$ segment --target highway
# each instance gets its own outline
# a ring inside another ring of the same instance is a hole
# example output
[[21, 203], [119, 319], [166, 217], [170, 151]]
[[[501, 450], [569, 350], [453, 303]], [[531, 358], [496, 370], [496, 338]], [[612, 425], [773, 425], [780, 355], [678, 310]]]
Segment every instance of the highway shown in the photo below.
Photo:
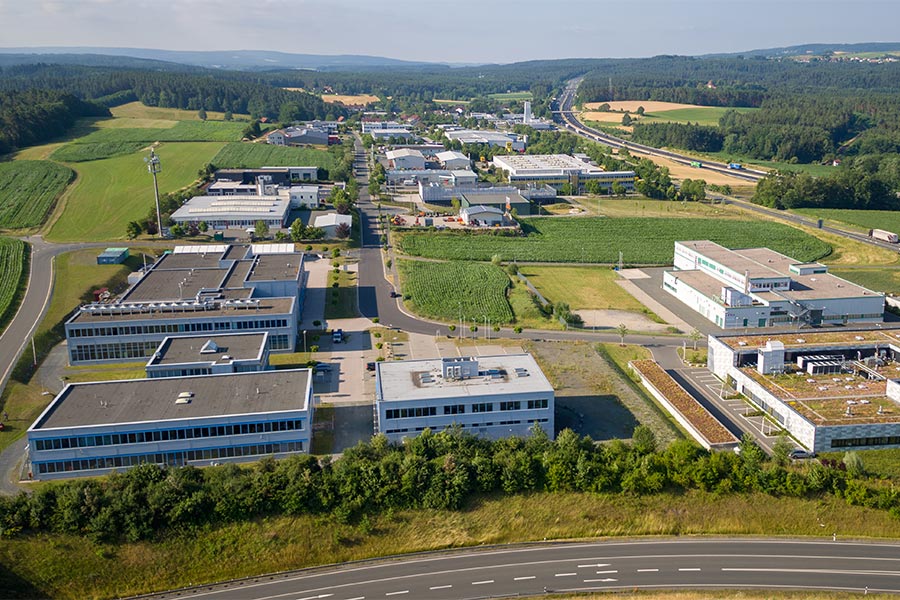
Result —
[[376, 599], [459, 600], [577, 592], [646, 589], [741, 589], [745, 588], [823, 590], [900, 593], [900, 546], [895, 544], [833, 541], [830, 537], [826, 541], [741, 539], [679, 539], [562, 543], [450, 551], [331, 566], [168, 592], [150, 597], [155, 599], [262, 600], [316, 600], [371, 600]]

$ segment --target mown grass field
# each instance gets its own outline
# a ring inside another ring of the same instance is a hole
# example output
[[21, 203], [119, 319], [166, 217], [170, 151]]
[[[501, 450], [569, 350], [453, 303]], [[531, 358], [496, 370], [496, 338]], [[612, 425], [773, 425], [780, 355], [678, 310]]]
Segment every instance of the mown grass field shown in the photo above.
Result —
[[[55, 241], [90, 241], [124, 239], [127, 222], [145, 218], [153, 205], [153, 181], [145, 166], [142, 152], [117, 157], [80, 163], [78, 167], [79, 179], [63, 196], [64, 209], [49, 231], [48, 238]], [[198, 170], [210, 161], [223, 144], [215, 142], [162, 144], [157, 150], [162, 166], [159, 176], [160, 194], [175, 191], [192, 183], [197, 177]]]
[[900, 211], [874, 210], [834, 209], [801, 208], [790, 211], [814, 219], [822, 219], [833, 222], [841, 226], [861, 231], [867, 231], [871, 229], [881, 229], [900, 233]]
[[460, 317], [469, 321], [474, 319], [481, 325], [486, 316], [493, 324], [513, 322], [514, 316], [506, 297], [507, 289], [510, 283], [508, 275], [500, 268], [492, 265], [458, 262], [430, 262], [403, 260], [398, 265], [401, 276], [401, 291], [410, 297], [406, 302], [413, 311], [424, 316], [454, 322]]
[[638, 122], [642, 123], [665, 122], [688, 123], [692, 123], [709, 126], [717, 126], [722, 116], [730, 110], [732, 110], [742, 113], [755, 111], [755, 108], [744, 108], [740, 107], [736, 108], [724, 107], [699, 107], [684, 108], [646, 113]]
[[828, 271], [835, 275], [872, 290], [887, 293], [900, 293], [900, 270], [883, 268], [875, 269], [857, 268], [847, 269], [833, 268]]
[[618, 277], [617, 273], [609, 267], [548, 267], [527, 265], [519, 269], [549, 302], [567, 302], [573, 310], [591, 309], [602, 310], [611, 309], [641, 312], [644, 307], [638, 301], [615, 282]]
[[229, 143], [220, 150], [211, 162], [218, 168], [257, 168], [265, 166], [315, 166], [329, 170], [333, 169], [336, 165], [334, 156], [326, 151], [312, 148], [292, 147], [284, 147], [261, 143]]
[[754, 221], [689, 219], [553, 217], [549, 218], [524, 218], [519, 221], [528, 235], [524, 237], [505, 237], [491, 234], [419, 233], [404, 233], [398, 243], [405, 253], [430, 258], [456, 260], [490, 260], [493, 255], [500, 254], [503, 260], [530, 262], [617, 263], [620, 250], [626, 265], [671, 265], [675, 241], [708, 239], [732, 248], [765, 246], [801, 261], [817, 260], [831, 252], [831, 246], [799, 230], [778, 223]]
[[15, 161], [0, 164], [0, 228], [9, 229], [19, 229], [39, 226], [43, 222], [54, 203], [74, 177], [74, 172], [65, 166], [47, 161]]
[[101, 128], [77, 140], [81, 144], [102, 143], [160, 142], [223, 141], [237, 141], [241, 139], [245, 124], [238, 122], [210, 121], [179, 121], [174, 126], [166, 128], [137, 127], [133, 128], [123, 127], [115, 127]]
[[525, 91], [520, 91], [516, 92], [511, 92], [488, 94], [489, 98], [500, 101], [516, 101], [531, 100], [533, 96], [531, 92]]
[[156, 543], [98, 544], [79, 536], [43, 535], [6, 539], [0, 547], [0, 590], [22, 590], [20, 597], [46, 596], [63, 599], [112, 598], [187, 585], [338, 562], [419, 551], [547, 539], [572, 539], [646, 535], [790, 535], [823, 538], [819, 520], [845, 537], [900, 538], [900, 521], [886, 512], [850, 506], [840, 499], [803, 500], [757, 495], [719, 495], [691, 492], [631, 498], [616, 494], [537, 493], [528, 495], [476, 498], [463, 511], [400, 511], [371, 517], [358, 527], [315, 516], [270, 518], [213, 529], [203, 529], [172, 535]]
[[63, 162], [84, 162], [133, 153], [147, 146], [147, 142], [99, 142], [97, 143], [72, 143], [64, 145], [57, 149], [50, 155], [51, 159]]
[[[110, 109], [114, 117], [133, 119], [152, 119], [178, 121], [200, 121], [197, 111], [184, 110], [173, 108], [165, 108], [146, 106], [137, 101], [114, 107]], [[207, 111], [207, 120], [224, 120], [224, 112]], [[243, 114], [233, 114], [235, 119], [249, 120], [251, 115]]]

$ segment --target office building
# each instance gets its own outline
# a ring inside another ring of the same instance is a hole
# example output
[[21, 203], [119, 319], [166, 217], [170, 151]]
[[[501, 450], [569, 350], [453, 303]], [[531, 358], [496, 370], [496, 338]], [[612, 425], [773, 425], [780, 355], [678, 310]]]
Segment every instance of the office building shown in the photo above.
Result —
[[567, 183], [575, 193], [583, 193], [586, 182], [597, 181], [602, 188], [610, 188], [617, 183], [629, 191], [634, 189], [635, 171], [606, 171], [597, 166], [586, 163], [570, 155], [557, 154], [555, 155], [498, 155], [493, 158], [493, 164], [507, 174], [510, 184], [520, 187], [535, 185], [547, 185], [559, 190]]
[[147, 378], [170, 377], [180, 377], [260, 371], [266, 370], [269, 366], [268, 333], [263, 332], [171, 337], [166, 337], [145, 366]]

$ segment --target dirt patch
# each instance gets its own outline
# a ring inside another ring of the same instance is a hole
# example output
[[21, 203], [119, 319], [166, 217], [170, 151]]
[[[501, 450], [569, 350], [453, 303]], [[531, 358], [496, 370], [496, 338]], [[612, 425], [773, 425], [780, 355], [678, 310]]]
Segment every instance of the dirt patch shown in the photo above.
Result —
[[[604, 123], [621, 124], [624, 114], [619, 112], [609, 112], [589, 111], [581, 113], [580, 118], [583, 121], [592, 121]], [[631, 114], [632, 120], [639, 120], [641, 117], [635, 114]]]
[[[740, 185], [744, 180], [722, 173], [702, 168], [696, 168], [664, 158], [656, 156], [646, 156], [648, 158], [658, 165], [667, 167], [672, 178], [678, 180], [690, 179], [695, 180], [701, 179], [706, 181], [707, 184], [722, 185]], [[645, 156], [634, 152], [640, 156]]]
[[376, 96], [369, 94], [361, 94], [357, 95], [323, 95], [322, 100], [327, 103], [339, 103], [347, 106], [360, 105], [366, 105], [378, 102], [380, 99]]
[[525, 350], [533, 354], [555, 389], [556, 401], [555, 419], [557, 432], [567, 427], [581, 435], [589, 435], [593, 440], [627, 439], [631, 437], [634, 429], [639, 423], [652, 428], [661, 445], [666, 445], [677, 437], [657, 411], [618, 373], [614, 367], [595, 351], [592, 345], [582, 342], [529, 342], [524, 345]]
[[625, 324], [630, 331], [653, 332], [663, 332], [669, 327], [665, 324], [656, 323], [644, 315], [628, 311], [616, 310], [597, 310], [583, 309], [574, 312], [581, 316], [586, 327], [614, 328], [621, 324]]
[[[607, 103], [612, 111], [622, 111], [635, 112], [639, 107], [643, 107], [646, 113], [653, 113], [679, 109], [692, 108], [708, 108], [704, 106], [660, 101], [653, 101], [647, 100], [643, 101], [637, 100], [630, 100], [628, 101], [615, 101]], [[584, 103], [585, 110], [595, 110], [605, 103], [601, 102]]]

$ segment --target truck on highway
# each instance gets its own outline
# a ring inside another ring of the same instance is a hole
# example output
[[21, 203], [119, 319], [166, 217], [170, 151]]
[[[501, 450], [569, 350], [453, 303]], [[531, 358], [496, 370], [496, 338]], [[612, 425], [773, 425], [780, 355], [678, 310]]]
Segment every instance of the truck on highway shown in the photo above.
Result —
[[702, 163], [698, 161], [691, 161], [690, 164], [691, 167], [698, 168], [702, 168]]
[[890, 243], [898, 243], [900, 239], [896, 233], [890, 232], [885, 230], [877, 229], [870, 229], [868, 235], [873, 239], [884, 241]]
[[736, 170], [740, 170], [744, 168], [743, 167], [742, 164], [733, 162], [728, 164], [728, 169]]

